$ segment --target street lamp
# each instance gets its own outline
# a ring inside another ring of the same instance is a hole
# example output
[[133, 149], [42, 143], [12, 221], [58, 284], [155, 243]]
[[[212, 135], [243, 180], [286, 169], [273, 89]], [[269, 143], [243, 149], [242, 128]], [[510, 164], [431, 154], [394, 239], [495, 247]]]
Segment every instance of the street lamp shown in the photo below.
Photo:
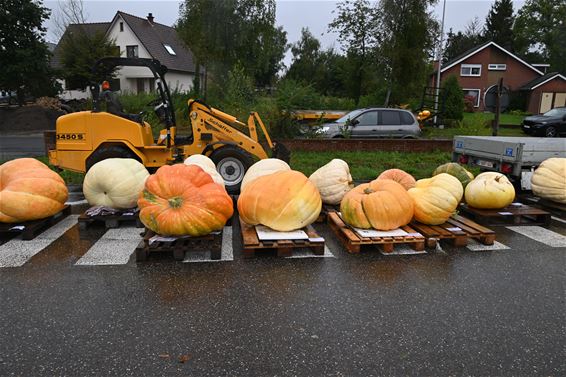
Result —
[[446, 0], [443, 0], [443, 9], [441, 25], [440, 38], [437, 55], [438, 64], [436, 82], [435, 95], [434, 114], [435, 112], [434, 120], [434, 124], [437, 125], [437, 115], [439, 103], [440, 87], [440, 81], [442, 62], [443, 47], [444, 27]]

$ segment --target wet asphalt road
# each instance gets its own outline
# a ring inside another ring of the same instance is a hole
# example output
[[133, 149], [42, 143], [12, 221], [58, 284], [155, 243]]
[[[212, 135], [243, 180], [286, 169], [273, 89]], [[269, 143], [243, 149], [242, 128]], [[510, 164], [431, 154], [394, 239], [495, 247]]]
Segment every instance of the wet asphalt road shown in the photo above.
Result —
[[[497, 226], [498, 240], [512, 249], [477, 253], [443, 244], [444, 251], [421, 256], [395, 257], [372, 253], [348, 256], [325, 225], [316, 225], [336, 258], [279, 259], [269, 256], [241, 260], [239, 237], [234, 237], [234, 262], [179, 263], [165, 257], [140, 264], [131, 259], [125, 266], [78, 267], [73, 265], [105, 231], [98, 228], [80, 234], [77, 225], [20, 268], [0, 268], [0, 376], [64, 375], [69, 376], [157, 376], [178, 375], [203, 376], [430, 376], [451, 375], [560, 376], [566, 374], [566, 303], [566, 249], [548, 246]], [[566, 235], [564, 224], [553, 223], [551, 230]]]
[[0, 160], [6, 160], [25, 157], [31, 157], [45, 155], [46, 151], [45, 150], [44, 139], [42, 134], [28, 134], [14, 135], [0, 134]]

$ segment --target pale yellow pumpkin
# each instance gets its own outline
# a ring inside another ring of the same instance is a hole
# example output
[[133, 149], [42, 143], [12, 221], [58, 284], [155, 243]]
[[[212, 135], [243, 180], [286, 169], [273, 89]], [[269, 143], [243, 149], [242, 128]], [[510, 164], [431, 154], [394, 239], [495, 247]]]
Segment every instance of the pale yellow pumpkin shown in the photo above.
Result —
[[246, 172], [241, 183], [240, 190], [242, 192], [248, 184], [257, 178], [274, 173], [280, 171], [290, 171], [291, 169], [289, 165], [285, 162], [279, 159], [273, 158], [269, 158], [260, 160], [253, 164]]
[[339, 204], [346, 193], [350, 191], [354, 186], [351, 174], [347, 163], [340, 159], [334, 159], [314, 172], [309, 178], [315, 185], [319, 191], [323, 203], [333, 205]]
[[463, 187], [460, 181], [453, 176], [446, 173], [441, 173], [431, 178], [418, 180], [414, 188], [408, 190], [409, 195], [413, 198], [414, 204], [414, 218], [421, 223], [431, 225], [438, 225], [447, 221], [450, 216], [454, 213], [462, 198], [463, 194]]
[[471, 207], [483, 209], [500, 209], [505, 207], [512, 203], [515, 197], [515, 190], [512, 184], [504, 174], [493, 172], [486, 172], [479, 175], [466, 186], [465, 193], [465, 199], [467, 204]]
[[83, 184], [83, 192], [88, 203], [93, 206], [102, 206], [120, 209], [124, 209], [136, 207], [139, 194], [143, 190], [145, 182], [149, 175], [149, 173], [143, 164], [134, 159], [120, 158], [109, 158], [101, 161], [92, 166], [88, 171], [85, 176]]
[[540, 166], [535, 171], [531, 179], [532, 191], [536, 195], [542, 198], [554, 201], [560, 203], [566, 204], [566, 158], [551, 158], [542, 162]]
[[214, 163], [210, 158], [204, 155], [199, 154], [195, 154], [188, 157], [184, 162], [185, 165], [195, 165], [201, 167], [204, 171], [210, 175], [214, 182], [225, 188], [225, 183], [222, 177], [218, 172]]

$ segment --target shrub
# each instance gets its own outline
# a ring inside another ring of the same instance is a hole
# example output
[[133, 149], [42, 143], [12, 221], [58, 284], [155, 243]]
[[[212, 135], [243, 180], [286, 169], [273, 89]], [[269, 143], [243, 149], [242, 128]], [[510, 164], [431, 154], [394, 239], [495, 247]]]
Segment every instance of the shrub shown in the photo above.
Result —
[[456, 76], [452, 75], [445, 80], [443, 85], [445, 98], [444, 111], [444, 119], [450, 119], [461, 120], [463, 119], [464, 103], [464, 97], [462, 89], [459, 84]]

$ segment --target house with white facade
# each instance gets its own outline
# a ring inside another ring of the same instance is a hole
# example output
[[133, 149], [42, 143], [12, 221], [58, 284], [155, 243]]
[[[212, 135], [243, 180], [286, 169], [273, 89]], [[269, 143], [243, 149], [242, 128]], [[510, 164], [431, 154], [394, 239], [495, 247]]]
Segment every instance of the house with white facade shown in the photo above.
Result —
[[[165, 77], [171, 91], [177, 90], [183, 92], [192, 89], [195, 73], [195, 66], [193, 54], [178, 36], [176, 30], [172, 27], [157, 23], [150, 12], [146, 18], [142, 18], [118, 11], [110, 23], [70, 24], [65, 33], [72, 32], [74, 28], [82, 27], [87, 33], [104, 31], [107, 37], [114, 42], [122, 57], [133, 57], [157, 59], [169, 69]], [[150, 70], [145, 67], [122, 67], [116, 73], [116, 79], [111, 84], [111, 90], [127, 93], [136, 93], [153, 91], [155, 87], [154, 79]], [[72, 91], [65, 91], [62, 97], [69, 98], [88, 97], [86, 91]], [[62, 68], [60, 57], [58, 50], [61, 40], [55, 49], [51, 64], [55, 68]], [[62, 40], [66, 37], [63, 34]]]

